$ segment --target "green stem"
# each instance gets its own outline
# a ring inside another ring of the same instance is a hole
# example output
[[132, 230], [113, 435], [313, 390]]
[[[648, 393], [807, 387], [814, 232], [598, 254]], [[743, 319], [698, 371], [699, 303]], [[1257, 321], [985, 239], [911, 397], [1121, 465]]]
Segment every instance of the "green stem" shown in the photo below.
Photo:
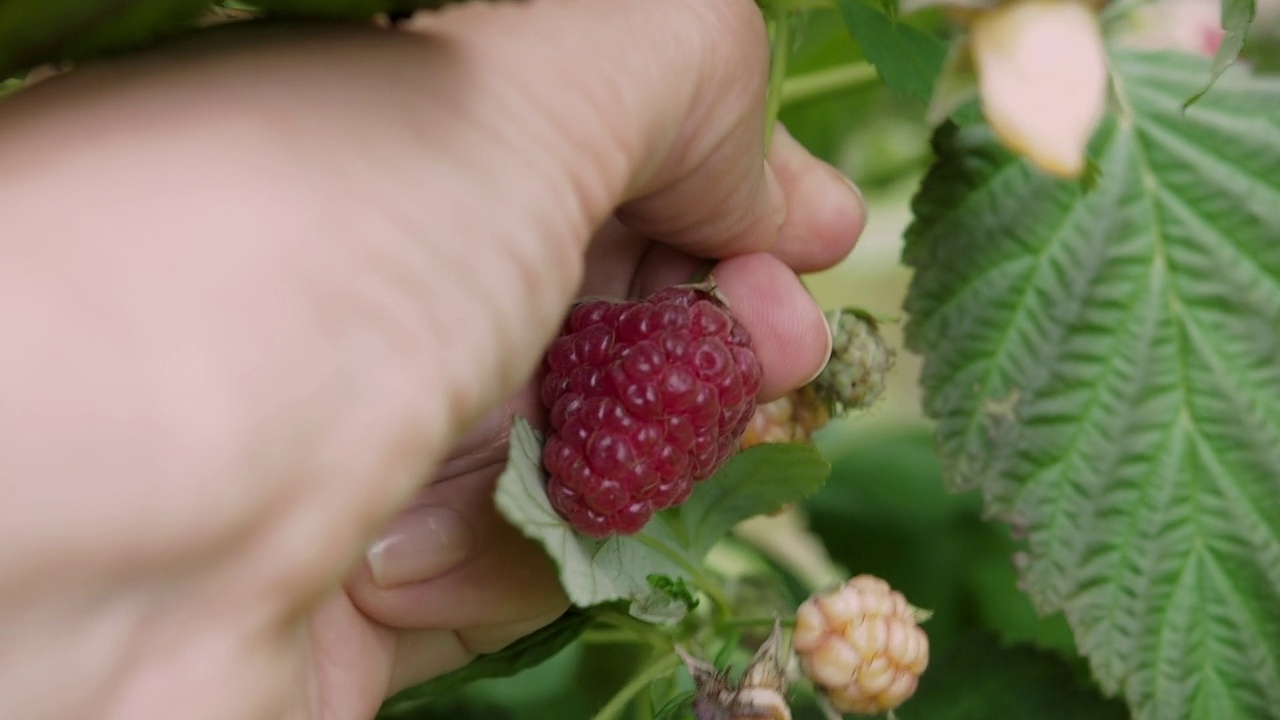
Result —
[[673, 647], [671, 639], [659, 629], [628, 614], [620, 612], [606, 611], [599, 616], [599, 620], [613, 626], [617, 631], [628, 634], [649, 644], [657, 650], [670, 651]]
[[786, 106], [807, 101], [837, 92], [875, 83], [879, 78], [873, 66], [865, 62], [857, 62], [800, 75], [787, 79], [779, 94], [781, 105]]
[[608, 701], [594, 716], [593, 720], [614, 720], [620, 717], [629, 702], [652, 682], [674, 671], [680, 662], [676, 655], [668, 653], [661, 657], [635, 676]]
[[782, 105], [783, 87], [786, 77], [790, 46], [790, 29], [789, 14], [790, 6], [787, 0], [772, 0], [767, 3], [768, 19], [773, 31], [770, 72], [768, 84], [766, 108], [765, 146], [766, 154], [770, 148], [774, 130]]
[[653, 644], [653, 639], [639, 636], [634, 630], [618, 628], [610, 630], [603, 629], [597, 630], [588, 630], [582, 634], [581, 641], [586, 644], [609, 645], [616, 645], [639, 644], [643, 642]]

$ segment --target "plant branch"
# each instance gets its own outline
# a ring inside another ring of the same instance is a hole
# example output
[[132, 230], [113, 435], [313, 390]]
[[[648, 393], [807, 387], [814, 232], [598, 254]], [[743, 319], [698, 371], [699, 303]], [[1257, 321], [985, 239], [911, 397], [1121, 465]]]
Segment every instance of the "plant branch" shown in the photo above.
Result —
[[600, 614], [598, 620], [612, 626], [622, 633], [630, 634], [633, 639], [640, 639], [661, 651], [669, 651], [673, 648], [671, 639], [659, 629], [652, 625], [623, 612], [617, 612], [610, 610]]
[[878, 79], [878, 74], [873, 66], [864, 61], [820, 70], [786, 79], [779, 94], [781, 106], [786, 106], [811, 100], [837, 92], [851, 89], [875, 83]]
[[790, 6], [787, 0], [772, 0], [766, 4], [767, 18], [772, 30], [772, 38], [771, 61], [766, 104], [765, 149], [767, 153], [770, 147], [774, 130], [783, 101], [783, 86], [786, 78], [791, 39], [789, 16]]

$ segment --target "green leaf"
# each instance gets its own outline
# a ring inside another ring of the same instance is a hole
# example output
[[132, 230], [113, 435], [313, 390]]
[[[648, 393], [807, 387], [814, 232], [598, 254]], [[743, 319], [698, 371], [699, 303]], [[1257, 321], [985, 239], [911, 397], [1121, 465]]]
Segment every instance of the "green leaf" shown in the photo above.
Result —
[[788, 504], [802, 499], [820, 490], [830, 473], [830, 465], [814, 446], [803, 444], [761, 444], [738, 453], [713, 477], [698, 484], [690, 498], [678, 509], [663, 513], [664, 518], [672, 519], [682, 543], [694, 557], [700, 559], [741, 520], [772, 512]]
[[770, 512], [819, 489], [829, 468], [814, 447], [794, 445], [761, 445], [736, 455], [713, 477], [700, 483], [682, 508], [659, 513], [640, 533], [598, 541], [578, 534], [555, 512], [545, 494], [545, 479], [541, 467], [541, 439], [523, 418], [514, 419], [508, 463], [498, 482], [495, 500], [499, 511], [527, 536], [540, 542], [558, 566], [561, 580], [571, 601], [582, 608], [619, 599], [631, 602], [630, 613], [650, 622], [677, 622], [688, 610], [685, 600], [649, 583], [650, 576], [665, 576], [669, 583], [690, 582], [697, 587], [704, 574], [700, 562], [710, 547], [736, 523], [757, 514]]
[[[105, 54], [142, 48], [194, 29], [198, 19], [216, 3], [206, 0], [114, 0], [110, 2], [85, 2], [81, 0], [0, 0], [0, 78], [6, 78], [43, 63], [88, 59]], [[263, 0], [251, 4], [272, 17], [365, 19], [378, 12], [401, 12], [438, 7], [455, 0]]]
[[1048, 178], [1002, 149], [985, 127], [947, 128], [936, 139], [937, 160], [915, 202], [904, 260], [917, 270], [907, 302], [909, 347], [927, 356], [923, 376], [927, 413], [937, 420], [937, 441], [945, 476], [954, 489], [982, 488], [988, 513], [1028, 530], [1025, 584], [1042, 612], [1062, 609], [1105, 691], [1123, 692], [1138, 718], [1280, 718], [1280, 454], [1280, 108], [1280, 81], [1228, 70], [1210, 95], [1184, 113], [1182, 104], [1209, 63], [1172, 53], [1118, 53], [1111, 59], [1119, 108], [1101, 126], [1090, 152], [1102, 171], [1089, 194], [1077, 184]]
[[0, 0], [0, 77], [7, 77], [42, 63], [79, 59], [102, 53], [148, 45], [162, 38], [190, 28], [194, 22], [210, 5], [209, 0], [124, 0], [106, 3], [77, 0]]
[[651, 587], [663, 595], [678, 601], [685, 605], [687, 610], [691, 611], [699, 605], [699, 601], [688, 587], [682, 578], [672, 578], [660, 575], [651, 575], [646, 578]]
[[401, 691], [386, 701], [377, 716], [381, 720], [394, 720], [413, 717], [442, 694], [480, 679], [506, 677], [541, 663], [562, 650], [580, 635], [593, 618], [590, 612], [575, 608], [571, 608], [556, 621], [497, 652], [480, 656], [465, 667]]
[[1028, 646], [1003, 647], [995, 638], [984, 634], [967, 638], [947, 656], [937, 659], [923, 675], [917, 694], [896, 712], [900, 720], [989, 720], [1002, 719], [1069, 720], [1128, 720], [1123, 703], [1105, 700], [1095, 688], [1080, 683], [1069, 665], [1056, 655]]
[[929, 102], [935, 81], [940, 72], [947, 54], [946, 45], [939, 39], [915, 27], [890, 17], [879, 3], [872, 4], [866, 0], [837, 0], [846, 27], [862, 48], [868, 60], [875, 65], [884, 81], [897, 92]]
[[1214, 58], [1209, 77], [1199, 89], [1184, 103], [1184, 107], [1188, 107], [1199, 100], [1213, 85], [1225, 70], [1237, 60], [1244, 46], [1248, 30], [1254, 20], [1256, 12], [1255, 0], [1221, 0], [1221, 25], [1226, 32]]
[[503, 516], [527, 536], [540, 542], [558, 566], [561, 581], [571, 601], [580, 608], [617, 600], [631, 601], [634, 608], [645, 608], [639, 615], [648, 620], [674, 622], [684, 615], [683, 604], [650, 586], [647, 577], [654, 575], [686, 579], [693, 577], [685, 566], [692, 567], [692, 561], [665, 542], [669, 535], [648, 545], [639, 538], [649, 530], [630, 537], [614, 536], [602, 542], [577, 534], [553, 508], [546, 495], [544, 474], [541, 468], [541, 438], [523, 418], [515, 418], [511, 433], [508, 463], [497, 484], [495, 503]]

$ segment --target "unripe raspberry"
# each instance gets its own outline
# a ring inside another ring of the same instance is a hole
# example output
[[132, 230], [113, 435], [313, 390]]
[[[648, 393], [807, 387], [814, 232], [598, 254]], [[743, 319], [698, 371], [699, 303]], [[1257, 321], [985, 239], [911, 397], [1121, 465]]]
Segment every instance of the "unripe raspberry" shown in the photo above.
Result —
[[885, 389], [886, 377], [896, 361], [896, 354], [879, 333], [877, 321], [869, 314], [859, 309], [845, 308], [827, 312], [827, 319], [832, 331], [833, 345], [831, 356], [825, 368], [811, 384], [820, 399], [826, 402], [832, 415], [842, 415], [850, 411], [868, 408], [878, 399]]
[[741, 449], [768, 443], [802, 443], [810, 441], [814, 433], [830, 421], [830, 413], [811, 385], [806, 385], [780, 398], [758, 406], [746, 428], [739, 445]]
[[813, 682], [833, 708], [843, 713], [874, 715], [896, 708], [912, 695], [928, 662], [928, 638], [918, 624], [925, 614], [910, 605], [901, 593], [893, 590], [885, 581], [870, 575], [858, 575], [836, 589], [812, 596], [798, 608], [792, 642], [803, 672]]

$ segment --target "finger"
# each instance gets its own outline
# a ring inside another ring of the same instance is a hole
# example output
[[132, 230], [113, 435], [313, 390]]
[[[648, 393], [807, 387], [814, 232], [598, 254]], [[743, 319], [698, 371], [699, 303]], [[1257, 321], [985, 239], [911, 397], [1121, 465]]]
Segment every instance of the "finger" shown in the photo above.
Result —
[[432, 485], [423, 492], [421, 500], [394, 520], [384, 536], [370, 548], [369, 560], [348, 582], [347, 591], [356, 606], [373, 620], [396, 629], [458, 629], [522, 623], [559, 614], [569, 605], [552, 562], [539, 545], [520, 534], [494, 508], [492, 496], [500, 465]]
[[547, 121], [538, 144], [530, 143], [527, 135], [512, 136], [505, 119], [496, 129], [496, 136], [519, 141], [518, 155], [540, 162], [548, 152], [575, 160], [570, 183], [588, 217], [597, 225], [614, 212], [627, 226], [701, 256], [720, 257], [767, 249], [775, 242], [786, 202], [766, 164], [763, 150], [765, 94], [769, 60], [767, 33], [758, 7], [744, 0], [605, 1], [468, 6], [450, 13], [421, 15], [405, 26], [465, 56], [472, 53], [503, 79], [504, 90], [520, 104], [499, 106], [497, 117], [510, 117], [512, 107], [520, 107], [521, 115]]
[[688, 254], [666, 245], [652, 244], [636, 270], [636, 274], [631, 289], [631, 297], [645, 298], [664, 288], [693, 282], [707, 270], [708, 261]]
[[797, 272], [803, 273], [823, 270], [834, 266], [851, 252], [866, 223], [866, 207], [862, 196], [854, 184], [830, 165], [814, 157], [779, 124], [776, 128], [768, 161], [786, 198], [787, 214], [772, 252]]
[[587, 250], [585, 266], [590, 270], [584, 276], [578, 297], [626, 297], [633, 283], [637, 271], [652, 244], [649, 240], [614, 219], [610, 219], [596, 232]]
[[463, 667], [475, 659], [475, 654], [468, 649], [453, 630], [424, 630], [397, 633], [389, 681], [386, 693], [390, 695], [418, 683], [435, 678]]
[[774, 399], [806, 383], [820, 371], [830, 354], [831, 336], [821, 309], [789, 267], [773, 255], [763, 253], [738, 257], [720, 262], [710, 275], [734, 314], [748, 329], [763, 372], [759, 398], [764, 401]]
[[393, 693], [410, 686], [461, 668], [479, 655], [498, 651], [555, 620], [561, 613], [556, 613], [546, 616], [508, 623], [466, 629], [461, 631], [441, 630], [406, 631], [397, 634], [389, 684], [387, 692]]

